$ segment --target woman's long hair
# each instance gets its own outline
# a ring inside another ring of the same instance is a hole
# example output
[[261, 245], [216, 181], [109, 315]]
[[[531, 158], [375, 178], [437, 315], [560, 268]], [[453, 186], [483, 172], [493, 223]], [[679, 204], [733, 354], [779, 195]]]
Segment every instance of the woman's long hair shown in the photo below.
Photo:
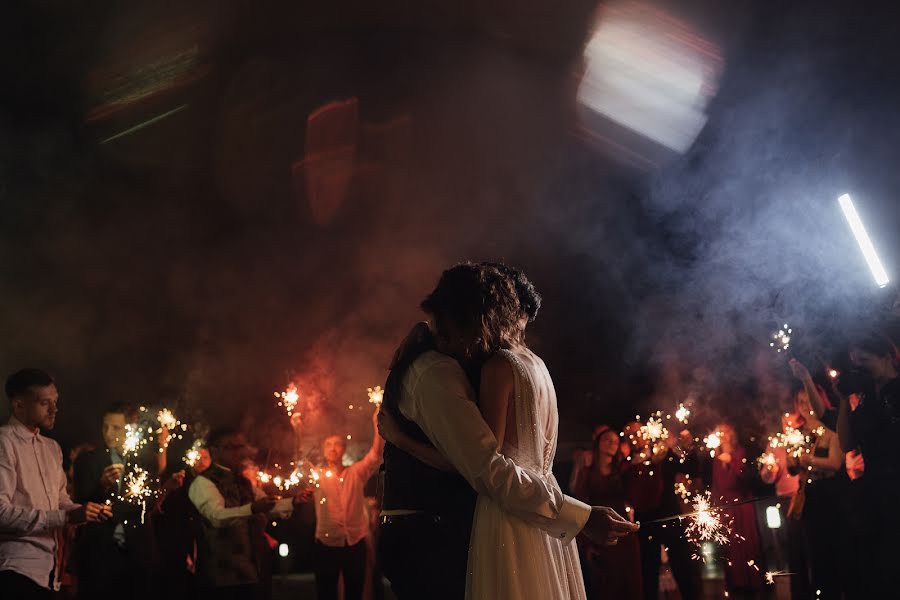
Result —
[[467, 262], [458, 264], [443, 272], [436, 287], [422, 302], [420, 308], [434, 318], [437, 335], [449, 340], [448, 324], [453, 322], [462, 332], [471, 332], [473, 336], [472, 345], [469, 349], [472, 358], [484, 359], [505, 346], [517, 327], [517, 319], [521, 311], [513, 282], [494, 267]]

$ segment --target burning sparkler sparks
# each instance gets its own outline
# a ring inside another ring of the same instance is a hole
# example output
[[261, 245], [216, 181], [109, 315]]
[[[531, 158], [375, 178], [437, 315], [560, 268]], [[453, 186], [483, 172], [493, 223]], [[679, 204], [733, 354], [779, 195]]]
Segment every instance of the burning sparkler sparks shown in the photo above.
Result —
[[149, 473], [140, 467], [135, 465], [132, 469], [125, 477], [122, 484], [122, 494], [118, 497], [122, 501], [141, 506], [141, 523], [143, 524], [145, 520], [146, 508], [146, 501], [157, 493], [150, 486]]
[[182, 460], [189, 466], [194, 467], [201, 457], [200, 449], [203, 445], [204, 441], [200, 439], [194, 441], [190, 449], [186, 453]]
[[383, 400], [384, 390], [380, 386], [376, 386], [373, 388], [368, 388], [367, 390], [369, 402], [379, 407], [381, 406]]
[[713, 508], [710, 497], [710, 492], [702, 494], [696, 494], [693, 499], [693, 512], [685, 516], [689, 521], [685, 531], [686, 539], [699, 547], [704, 542], [710, 541], [723, 545], [729, 544], [730, 523], [726, 522], [720, 508]]
[[288, 416], [292, 417], [299, 401], [299, 392], [295, 384], [292, 381], [284, 391], [274, 393], [275, 398], [279, 398], [278, 405], [284, 407]]
[[679, 481], [674, 484], [674, 493], [681, 498], [683, 502], [687, 504], [690, 502], [691, 493], [690, 486], [692, 483], [689, 478], [687, 481]]
[[766, 583], [770, 585], [774, 584], [774, 577], [789, 576], [794, 574], [789, 572], [783, 571], [767, 571], [765, 574]]
[[136, 453], [147, 443], [143, 429], [136, 425], [126, 424], [125, 427], [125, 439], [123, 445], [123, 457], [127, 457]]
[[781, 329], [772, 334], [773, 339], [770, 343], [770, 347], [774, 348], [778, 353], [785, 352], [790, 348], [792, 330], [786, 322]]
[[675, 412], [675, 419], [683, 424], [687, 424], [691, 413], [689, 409], [685, 407], [683, 403], [679, 404], [679, 408]]
[[813, 431], [811, 436], [789, 425], [785, 427], [784, 431], [769, 437], [769, 445], [773, 448], [784, 448], [788, 455], [798, 458], [803, 454], [810, 452], [810, 446], [814, 441], [814, 436], [821, 435], [823, 429], [819, 428]]
[[171, 410], [167, 408], [162, 408], [157, 415], [157, 419], [161, 426], [162, 427], [171, 430], [175, 429], [181, 423], [174, 415]]
[[714, 431], [707, 436], [703, 438], [703, 441], [706, 447], [706, 448], [710, 450], [710, 456], [714, 458], [716, 450], [721, 446], [721, 438], [722, 434], [718, 431]]
[[767, 452], [758, 457], [757, 462], [760, 467], [775, 466], [777, 463], [775, 455], [771, 452]]

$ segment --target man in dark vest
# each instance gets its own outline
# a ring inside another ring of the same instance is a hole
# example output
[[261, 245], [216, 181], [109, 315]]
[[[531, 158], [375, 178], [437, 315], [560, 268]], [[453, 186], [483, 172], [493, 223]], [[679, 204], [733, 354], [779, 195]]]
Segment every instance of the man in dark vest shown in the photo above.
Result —
[[249, 457], [249, 446], [243, 434], [233, 429], [220, 429], [209, 434], [208, 444], [213, 464], [191, 483], [188, 494], [191, 501], [201, 516], [201, 534], [198, 543], [197, 576], [200, 586], [208, 591], [208, 597], [220, 600], [254, 600], [260, 580], [260, 561], [259, 550], [262, 546], [267, 513], [276, 518], [288, 518], [292, 510], [292, 502], [289, 498], [279, 502], [279, 498], [257, 494], [249, 481], [241, 475], [243, 461]]
[[482, 340], [485, 309], [491, 302], [482, 286], [486, 266], [461, 264], [444, 272], [436, 288], [421, 305], [430, 323], [417, 325], [397, 351], [385, 387], [383, 410], [390, 413], [404, 434], [422, 444], [433, 445], [453, 466], [455, 473], [429, 466], [389, 442], [384, 449], [384, 493], [380, 547], [383, 570], [399, 600], [461, 600], [465, 595], [467, 557], [476, 493], [487, 494], [501, 506], [555, 536], [570, 539], [582, 532], [601, 544], [610, 543], [633, 530], [631, 525], [617, 520], [615, 513], [603, 507], [591, 507], [552, 488], [537, 473], [521, 467], [497, 452], [496, 439], [477, 408], [472, 382], [483, 358], [473, 351]]

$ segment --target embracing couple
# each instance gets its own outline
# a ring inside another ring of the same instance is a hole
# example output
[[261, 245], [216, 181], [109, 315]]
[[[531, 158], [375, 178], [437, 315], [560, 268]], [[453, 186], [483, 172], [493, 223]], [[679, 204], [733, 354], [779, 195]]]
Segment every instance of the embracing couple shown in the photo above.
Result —
[[585, 599], [585, 593], [574, 536], [581, 533], [602, 544], [613, 544], [638, 528], [607, 507], [592, 507], [563, 494], [551, 470], [557, 445], [558, 422], [557, 403], [552, 380], [543, 361], [525, 346], [525, 327], [536, 316], [541, 299], [523, 273], [504, 265], [462, 263], [447, 270], [421, 306], [429, 320], [415, 327], [395, 354], [386, 385], [379, 426], [387, 445], [384, 452], [384, 493], [380, 540], [382, 568], [399, 600], [447, 599], [460, 600]]

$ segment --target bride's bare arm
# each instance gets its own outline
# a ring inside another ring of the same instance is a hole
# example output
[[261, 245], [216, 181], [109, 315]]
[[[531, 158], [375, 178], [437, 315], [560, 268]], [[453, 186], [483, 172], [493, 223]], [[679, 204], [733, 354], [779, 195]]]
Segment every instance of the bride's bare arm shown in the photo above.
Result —
[[[482, 366], [479, 396], [479, 407], [485, 421], [493, 432], [497, 440], [498, 449], [502, 447], [507, 433], [507, 424], [510, 419], [510, 400], [513, 396], [515, 383], [512, 364], [502, 354], [495, 354]], [[514, 430], [510, 433], [514, 434]]]
[[382, 438], [424, 463], [439, 470], [450, 472], [456, 471], [451, 462], [444, 457], [439, 451], [432, 446], [422, 443], [409, 436], [400, 429], [394, 417], [387, 410], [380, 410], [377, 418], [378, 428]]

